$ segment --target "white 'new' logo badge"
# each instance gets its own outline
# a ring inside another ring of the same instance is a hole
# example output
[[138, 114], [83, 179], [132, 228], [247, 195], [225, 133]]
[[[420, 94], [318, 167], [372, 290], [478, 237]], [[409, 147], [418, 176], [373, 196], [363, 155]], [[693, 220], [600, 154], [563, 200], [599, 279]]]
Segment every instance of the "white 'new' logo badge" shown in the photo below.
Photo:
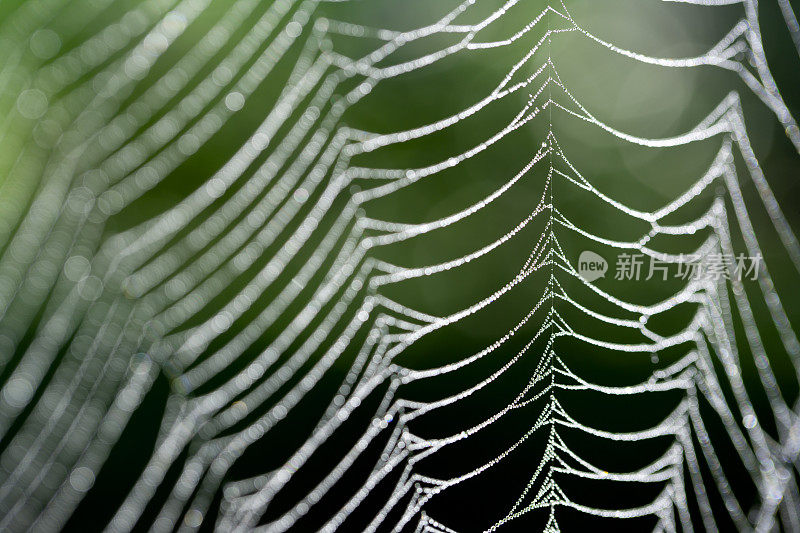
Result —
[[604, 276], [608, 269], [608, 263], [603, 257], [591, 251], [584, 251], [579, 255], [578, 268], [578, 272], [581, 277], [590, 283]]

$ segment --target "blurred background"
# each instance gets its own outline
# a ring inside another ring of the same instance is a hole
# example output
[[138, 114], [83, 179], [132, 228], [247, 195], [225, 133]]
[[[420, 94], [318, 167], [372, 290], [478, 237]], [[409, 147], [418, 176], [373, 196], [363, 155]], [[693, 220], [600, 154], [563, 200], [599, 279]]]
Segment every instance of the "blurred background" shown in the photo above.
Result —
[[[492, 295], [537, 260], [543, 265], [486, 307], [433, 331], [400, 351], [394, 363], [413, 370], [437, 368], [481, 352], [522, 321], [553, 284], [583, 307], [621, 319], [638, 320], [641, 313], [624, 311], [567, 271], [587, 249], [609, 261], [609, 272], [593, 285], [620, 300], [648, 306], [678, 294], [686, 280], [614, 280], [619, 249], [591, 239], [573, 227], [609, 241], [638, 241], [651, 228], [575, 184], [578, 174], [601, 193], [635, 210], [654, 211], [678, 198], [706, 174], [729, 136], [724, 133], [679, 146], [655, 147], [629, 142], [574, 114], [589, 114], [614, 130], [645, 139], [671, 138], [693, 130], [732, 92], [738, 93], [751, 148], [792, 229], [800, 227], [800, 157], [775, 114], [734, 71], [713, 64], [682, 69], [646, 63], [615, 52], [572, 26], [564, 12], [585, 32], [623, 49], [658, 58], [696, 57], [714, 48], [745, 15], [743, 4], [707, 6], [649, 0], [523, 0], [475, 36], [475, 42], [501, 41], [526, 30], [505, 46], [458, 50], [422, 65], [413, 61], [461, 42], [464, 32], [435, 32], [402, 45], [374, 67], [407, 64], [414, 67], [375, 82], [347, 61], [367, 57], [399, 34], [437, 22], [461, 3], [449, 0], [328, 1], [0, 1], [0, 121], [0, 200], [3, 307], [0, 328], [3, 391], [3, 508], [10, 531], [39, 526], [74, 531], [186, 527], [211, 530], [227, 508], [223, 489], [228, 483], [277, 472], [312, 433], [358, 359], [369, 328], [346, 334], [347, 345], [302, 400], [231, 463], [220, 480], [171, 500], [192, 457], [209, 442], [238, 434], [284, 400], [344, 334], [372, 290], [366, 282], [348, 290], [349, 276], [304, 329], [282, 348], [252, 386], [267, 382], [314, 338], [307, 359], [264, 400], [250, 404], [248, 387], [225, 399], [225, 409], [243, 401], [248, 412], [234, 423], [196, 433], [178, 446], [149, 497], [142, 496], [138, 519], [113, 523], [174, 421], [248, 368], [284, 334], [347, 258], [355, 241], [391, 233], [376, 226], [354, 234], [358, 218], [415, 225], [442, 219], [476, 204], [519, 176], [511, 187], [482, 209], [452, 225], [369, 250], [365, 257], [411, 269], [458, 259], [495, 242], [544, 205], [540, 214], [493, 251], [447, 271], [383, 285], [375, 293], [424, 314], [447, 317]], [[505, 409], [549, 360], [551, 349], [569, 370], [587, 382], [613, 387], [633, 385], [681, 360], [691, 349], [688, 343], [650, 353], [622, 352], [565, 335], [554, 340], [536, 331], [562, 329], [612, 343], [647, 343], [641, 332], [599, 321], [559, 297], [551, 315], [549, 301], [492, 354], [456, 372], [398, 386], [391, 398], [428, 403], [461, 392], [500, 370], [534, 338], [518, 360], [479, 392], [409, 423], [410, 432], [427, 440], [457, 434]], [[507, 514], [547, 456], [548, 431], [531, 433], [498, 465], [430, 499], [423, 512], [455, 531], [486, 530]], [[556, 389], [558, 403], [574, 420], [601, 431], [624, 433], [655, 427], [682, 403], [686, 390], [617, 397], [595, 391]], [[454, 478], [491, 461], [522, 438], [553, 404], [543, 395], [481, 431], [417, 463], [414, 471], [433, 478]], [[259, 524], [274, 523], [306, 496], [367, 429], [391, 382], [386, 379], [275, 497]], [[791, 327], [800, 321], [796, 270], [751, 178], [747, 160], [733, 143], [732, 153], [742, 197]], [[641, 468], [658, 458], [675, 442], [674, 434], [630, 443], [610, 440], [565, 426], [557, 431], [568, 450], [609, 473]], [[757, 9], [766, 60], [788, 110], [796, 117], [800, 106], [800, 59], [778, 1], [760, 1]], [[86, 415], [79, 405], [107, 413], [141, 358], [151, 366], [133, 409], [118, 421], [87, 487], [77, 496], [56, 496], [100, 428], [100, 417]], [[563, 496], [581, 505], [610, 509], [646, 506], [664, 490], [665, 483], [625, 483], [554, 474]], [[517, 64], [510, 85], [538, 76], [522, 88], [439, 130], [343, 159], [332, 146], [337, 131], [391, 134], [425, 126], [460, 113], [488, 97]], [[797, 372], [756, 280], [743, 282], [779, 391], [789, 406], [798, 399]], [[297, 531], [317, 531], [365, 482], [390, 438], [393, 421], [325, 497], [293, 525]], [[745, 514], [761, 497], [717, 413], [703, 396], [697, 401], [714, 448]], [[726, 316], [739, 352], [742, 378], [762, 428], [776, 442], [784, 438], [759, 376], [739, 310]], [[663, 222], [675, 225], [698, 219], [722, 198], [736, 253], [748, 253], [725, 180], [717, 178]], [[564, 531], [652, 529], [665, 522], [657, 515], [617, 521], [558, 506], [557, 522]], [[232, 266], [217, 246], [243, 221], [268, 232], [243, 265]], [[363, 531], [393, 491], [400, 469], [386, 477], [341, 527], [345, 531]], [[651, 319], [649, 328], [666, 337], [687, 328], [699, 306], [687, 302]], [[647, 246], [665, 253], [691, 253], [714, 231], [705, 227], [692, 234], [656, 236]], [[232, 319], [215, 327], [220, 311], [270, 267], [272, 282]], [[369, 197], [377, 188], [478, 147], [485, 149], [384, 196]], [[280, 310], [242, 344], [228, 363], [207, 372], [203, 363], [239, 339], [270, 305]], [[320, 56], [336, 58], [289, 107], [277, 108]], [[543, 530], [550, 514], [544, 504], [502, 527], [512, 531]], [[238, 212], [213, 221], [219, 209], [243, 195], [265, 172], [273, 177]], [[478, 0], [452, 22], [473, 25], [502, 7], [502, 2]], [[198, 326], [215, 332], [187, 364], [174, 361]], [[707, 496], [719, 530], [738, 528], [716, 488]], [[337, 172], [353, 168], [398, 170], [375, 180], [363, 172], [339, 187]], [[182, 203], [200, 206], [186, 222], [163, 216]], [[79, 390], [64, 410], [51, 404], [68, 382]], [[15, 381], [26, 364], [40, 369], [29, 391]], [[287, 117], [269, 135], [255, 136], [271, 112]], [[536, 116], [496, 139], [529, 103]], [[705, 510], [691, 496], [687, 511], [699, 530]], [[204, 490], [211, 496], [199, 520], [189, 511]], [[169, 234], [139, 246], [137, 237], [172, 225]], [[64, 309], [64, 331], [52, 336], [46, 326]], [[169, 501], [181, 501], [172, 521], [157, 522]], [[548, 489], [538, 478], [522, 507], [536, 494], [546, 503]], [[336, 157], [319, 175], [309, 170], [324, 160], [327, 149]], [[407, 503], [404, 498], [382, 526], [398, 521]], [[561, 149], [524, 170], [542, 148]], [[754, 71], [747, 48], [732, 60]], [[722, 379], [725, 401], [736, 404], [731, 384]], [[701, 477], [714, 486], [713, 468], [701, 466]], [[302, 148], [316, 143], [319, 149], [303, 163]], [[299, 246], [291, 235], [306, 228], [310, 234]], [[91, 299], [88, 276], [103, 281]], [[294, 255], [271, 268], [288, 246]], [[91, 356], [102, 371], [80, 365]], [[783, 514], [776, 528], [793, 530]], [[51, 509], [53, 522], [35, 522]], [[163, 33], [142, 37], [160, 23]], [[564, 255], [548, 263], [551, 248]], [[529, 25], [550, 5], [540, 24]], [[307, 134], [292, 128], [307, 121]]]

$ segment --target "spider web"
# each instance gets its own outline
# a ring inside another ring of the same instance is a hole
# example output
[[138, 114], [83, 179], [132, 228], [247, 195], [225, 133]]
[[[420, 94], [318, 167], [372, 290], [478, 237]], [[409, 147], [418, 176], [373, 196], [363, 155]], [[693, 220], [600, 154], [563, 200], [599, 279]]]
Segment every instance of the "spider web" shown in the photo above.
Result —
[[[132, 418], [145, 411], [155, 442], [103, 526], [111, 530], [152, 529], [434, 531], [537, 527], [548, 531], [609, 518], [661, 530], [800, 530], [796, 467], [800, 451], [797, 394], [800, 348], [791, 321], [791, 290], [800, 272], [800, 248], [748, 137], [743, 100], [754, 96], [800, 152], [800, 132], [769, 68], [754, 0], [677, 2], [657, 6], [734, 22], [700, 53], [660, 57], [603, 38], [570, 2], [473, 1], [406, 12], [410, 30], [363, 22], [369, 3], [241, 0], [226, 6], [202, 0], [132, 2], [123, 10], [108, 2], [27, 1], [3, 14], [2, 31], [2, 143], [0, 297], [2, 529], [58, 530], [99, 489], [104, 464], [115, 459]], [[570, 46], [589, 47], [622, 64], [681, 73], [710, 70], [742, 84], [690, 118], [691, 126], [647, 138], [607, 118], [607, 110], [584, 102], [565, 72]], [[636, 290], [580, 277], [573, 258], [581, 246], [682, 266], [688, 255], [764, 257], [756, 279], [699, 279]], [[675, 164], [668, 200], [648, 209], [618, 186], [609, 194], [587, 156], [582, 131], [614, 145], [675, 158], [703, 148], [701, 171]], [[462, 91], [446, 67], [479, 57], [497, 63]], [[491, 170], [490, 189], [432, 204]], [[418, 87], [428, 107], [404, 117], [402, 92]], [[777, 3], [788, 34], [799, 52], [797, 18], [786, 0]], [[169, 380], [157, 415], [143, 409], [147, 397]], [[615, 369], [636, 368], [617, 377], [590, 370], [592, 358]], [[221, 166], [201, 158], [216, 151], [230, 155]], [[189, 190], [168, 188], [177, 177], [190, 175]]]

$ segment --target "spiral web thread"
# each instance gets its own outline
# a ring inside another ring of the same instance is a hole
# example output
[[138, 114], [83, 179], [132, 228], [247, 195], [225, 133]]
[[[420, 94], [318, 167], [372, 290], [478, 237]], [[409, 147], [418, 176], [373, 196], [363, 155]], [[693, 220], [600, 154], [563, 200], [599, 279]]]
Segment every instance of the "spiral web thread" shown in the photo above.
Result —
[[[731, 71], [765, 104], [800, 151], [800, 133], [767, 66], [755, 1], [684, 1], [709, 10], [738, 9], [741, 18], [719, 42], [698, 57], [659, 58], [624, 49], [593, 34], [589, 21], [573, 20], [568, 2], [467, 1], [414, 30], [378, 29], [323, 17], [326, 1], [235, 1], [164, 69], [154, 69], [213, 4], [208, 0], [144, 0], [122, 13], [107, 0], [80, 3], [26, 0], [0, 23], [0, 101], [3, 108], [0, 201], [0, 360], [4, 368], [0, 412], [3, 439], [0, 529], [45, 531], [61, 528], [85, 496], [131, 417], [160, 373], [170, 377], [171, 391], [152, 456], [107, 528], [130, 531], [163, 487], [153, 529], [198, 529], [214, 512], [218, 529], [286, 531], [310, 511], [376, 446], [382, 447], [362, 482], [328, 518], [323, 531], [344, 530], [355, 510], [370, 507], [366, 530], [454, 531], [425, 510], [448, 490], [488, 473], [537, 435], [546, 434], [544, 451], [526, 475], [529, 481], [488, 530], [510, 527], [529, 513], [540, 512], [545, 531], [557, 531], [561, 508], [606, 518], [654, 517], [657, 531], [720, 528], [708, 496], [719, 498], [737, 529], [800, 530], [800, 501], [795, 470], [800, 453], [798, 402], [782, 395], [766, 346], [779, 343], [798, 380], [800, 345], [781, 299], [792, 295], [772, 281], [768, 260], [749, 292], [736, 279], [692, 280], [672, 296], [646, 306], [625, 301], [580, 278], [556, 231], [570, 232], [604, 246], [678, 264], [684, 256], [648, 246], [659, 236], [707, 233], [700, 247], [685, 253], [763, 255], [739, 180], [752, 182], [796, 272], [800, 276], [800, 248], [750, 145], [739, 95], [733, 91], [689, 131], [664, 138], [638, 138], [598, 119], [562, 81], [550, 43], [571, 33], [628, 60], [673, 69], [713, 68]], [[575, 166], [552, 123], [560, 113], [625, 142], [659, 150], [712, 141], [719, 148], [704, 174], [683, 194], [654, 212], [639, 211], [605, 195]], [[423, 71], [453, 55], [476, 54], [522, 42], [526, 48], [492, 90], [458, 113], [406, 130], [380, 134], [346, 127], [341, 118], [383, 82]], [[533, 123], [549, 125], [528, 163], [491, 195], [444, 218], [413, 224], [370, 218], [361, 207], [460, 166]], [[254, 132], [210, 178], [158, 216], [112, 236], [104, 232], [105, 223], [162, 182], [217, 134], [264, 83], [280, 86]], [[466, 255], [423, 267], [406, 267], [375, 258], [375, 250], [451, 227], [489, 208], [538, 168], [546, 175], [543, 192], [528, 215], [495, 240]], [[460, 268], [519, 241], [534, 224], [543, 225], [518, 273], [458, 311], [435, 317], [383, 295], [382, 288]], [[533, 277], [549, 280], [535, 305], [491, 345], [448, 364], [415, 370], [400, 363], [403, 353], [423, 339], [513, 297], [516, 288]], [[487, 112], [522, 93], [529, 99], [510, 121], [460, 153], [420, 168], [372, 168], [356, 164], [372, 152], [425, 139]], [[303, 442], [278, 468], [232, 479], [230, 469], [251, 445], [271, 435], [338, 363], [348, 368]], [[668, 416], [636, 432], [608, 432], [600, 420], [581, 422], [559, 399], [571, 390], [634, 398], [672, 391], [679, 397]], [[678, 347], [684, 355], [635, 385], [611, 386], [589, 382], [572, 371], [557, 347], [564, 339], [638, 358]], [[451, 435], [427, 438], [413, 432], [413, 424], [467, 400], [530, 358], [536, 362], [526, 384], [505, 407]], [[489, 461], [445, 479], [426, 475], [419, 466], [523, 410], [532, 424]], [[590, 438], [632, 443], [667, 437], [673, 443], [649, 465], [613, 473], [580, 457], [564, 432], [579, 432]], [[638, 240], [612, 241], [570, 221], [559, 207], [559, 197], [580, 190], [648, 229]], [[368, 417], [344, 455], [331, 458], [305, 495], [275, 516], [264, 514], [297, 473], [358, 415]], [[646, 505], [602, 507], [561, 487], [565, 477], [662, 487], [656, 498]], [[404, 386], [461, 373], [493, 356], [504, 363], [479, 380], [466, 376], [460, 391], [422, 402], [403, 397]], [[754, 505], [741, 498], [706, 426], [712, 416], [756, 489]], [[593, 337], [564, 315], [565, 307], [640, 337], [636, 343]], [[743, 357], [752, 357], [775, 431], [766, 430], [742, 376]], [[685, 327], [664, 336], [648, 328], [648, 321], [688, 303], [697, 309]], [[562, 279], [573, 279], [616, 309], [617, 315], [589, 308], [568, 294]], [[539, 15], [501, 40], [493, 36], [524, 5], [534, 4]], [[698, 218], [671, 221], [717, 185], [717, 198]], [[334, 35], [363, 42], [371, 52], [355, 58], [336, 50]], [[789, 1], [777, 1], [795, 45], [800, 32]], [[534, 331], [518, 351], [509, 351], [513, 337], [527, 327]], [[768, 326], [754, 318], [753, 297], [768, 309]], [[392, 485], [378, 506], [369, 495], [386, 483]], [[88, 22], [111, 13], [114, 19], [97, 31]], [[224, 292], [237, 277], [243, 279], [232, 296]], [[701, 510], [699, 520], [689, 512], [689, 500]], [[493, 6], [475, 22], [472, 11]], [[256, 345], [258, 354], [235, 366]]]

